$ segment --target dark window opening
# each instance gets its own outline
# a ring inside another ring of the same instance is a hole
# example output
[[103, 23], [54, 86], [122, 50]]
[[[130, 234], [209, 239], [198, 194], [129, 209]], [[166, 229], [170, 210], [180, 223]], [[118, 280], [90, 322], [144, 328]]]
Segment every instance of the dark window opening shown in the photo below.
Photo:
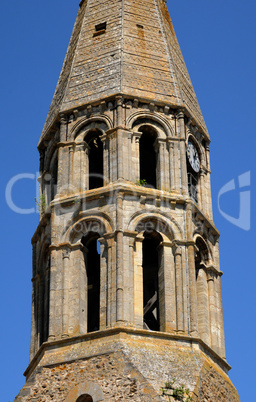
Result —
[[57, 157], [54, 163], [52, 175], [51, 192], [51, 200], [53, 200], [57, 193], [57, 189], [58, 171], [58, 160]]
[[188, 172], [188, 189], [190, 197], [197, 203], [198, 203], [198, 181], [197, 179], [192, 173]]
[[158, 247], [161, 241], [161, 237], [156, 231], [144, 232], [143, 249], [143, 306], [144, 324], [144, 328], [156, 331], [160, 330], [159, 303], [159, 283], [158, 279], [159, 263], [159, 256]]
[[140, 139], [140, 180], [145, 180], [148, 186], [155, 188], [157, 187], [156, 182], [156, 172], [157, 160], [156, 153], [154, 145], [156, 137], [156, 133], [150, 126], [145, 126], [139, 129], [142, 131], [142, 135]]
[[202, 263], [204, 265], [206, 265], [208, 261], [208, 250], [206, 245], [202, 239], [198, 238], [196, 241], [195, 261], [196, 279], [197, 280], [199, 272], [199, 271], [202, 267]]
[[142, 26], [144, 25], [139, 24], [136, 24], [137, 27], [141, 29], [145, 28]]
[[48, 340], [49, 332], [49, 303], [50, 281], [50, 258], [48, 254], [47, 256], [44, 265], [44, 270], [41, 272], [40, 277], [39, 290], [40, 288], [40, 297], [39, 295], [40, 301], [40, 322], [39, 327], [40, 337], [39, 341], [40, 345]]
[[97, 36], [105, 33], [106, 32], [106, 28], [107, 24], [106, 22], [98, 24], [95, 27], [95, 31], [93, 35], [93, 36]]
[[89, 146], [89, 189], [99, 188], [103, 186], [103, 144], [100, 138], [100, 132], [96, 130], [92, 130], [86, 137], [86, 141]]
[[201, 258], [200, 253], [198, 250], [195, 254], [195, 264], [196, 276], [196, 280], [197, 280], [200, 268], [201, 262]]
[[98, 242], [99, 234], [91, 232], [89, 235], [82, 239], [82, 243], [87, 249], [85, 256], [85, 260], [87, 276], [87, 332], [91, 332], [99, 330], [99, 318], [100, 296], [100, 257], [99, 240]]
[[79, 398], [77, 398], [76, 402], [93, 402], [93, 398], [88, 394], [84, 394], [84, 395], [79, 396]]

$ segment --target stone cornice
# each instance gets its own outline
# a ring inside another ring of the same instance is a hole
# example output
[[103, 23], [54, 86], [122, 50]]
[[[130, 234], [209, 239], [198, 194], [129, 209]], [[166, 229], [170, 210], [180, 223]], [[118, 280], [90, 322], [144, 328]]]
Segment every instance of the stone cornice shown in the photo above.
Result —
[[[143, 330], [144, 329], [137, 329], [120, 326], [73, 337], [69, 337], [62, 339], [50, 340], [42, 344], [38, 351], [29, 364], [23, 375], [28, 379], [44, 355], [45, 351], [58, 347], [64, 347], [73, 344], [89, 340], [91, 342], [95, 339], [117, 336], [122, 337], [122, 335], [129, 336], [136, 336], [143, 337], [157, 341], [157, 340], [173, 341], [177, 342], [180, 341], [184, 346], [184, 342], [187, 342], [187, 346], [198, 345], [202, 352], [206, 354], [210, 358], [226, 373], [232, 368], [226, 361], [225, 359], [220, 356], [197, 336], [191, 336], [186, 334], [176, 333], [175, 332], [171, 333]], [[83, 356], [70, 360], [54, 362], [54, 365], [68, 363], [79, 360], [89, 358], [94, 356], [83, 355]]]
[[[76, 121], [78, 115], [83, 116], [88, 115], [88, 107], [91, 111], [89, 115], [94, 114], [93, 109], [95, 107], [99, 107], [104, 101], [107, 105], [108, 102], [115, 102], [118, 97], [122, 97], [123, 101], [124, 102], [128, 100], [132, 101], [134, 103], [133, 107], [139, 109], [140, 109], [139, 102], [148, 106], [148, 110], [152, 110], [152, 99], [141, 97], [134, 97], [128, 94], [123, 94], [117, 93], [106, 97], [101, 97], [93, 102], [89, 102], [77, 107], [64, 110], [57, 114], [54, 119], [52, 124], [48, 128], [41, 137], [38, 145], [38, 149], [40, 149], [41, 145], [45, 138], [49, 137], [51, 131], [56, 131], [56, 125], [60, 124], [61, 116], [69, 115], [75, 112], [76, 116]], [[194, 120], [189, 111], [183, 106], [177, 107], [177, 104], [172, 104], [168, 102], [153, 101], [155, 108], [160, 108], [164, 109], [160, 113], [169, 115], [174, 114], [178, 111], [182, 112], [194, 124]], [[197, 123], [197, 128], [206, 140], [210, 142], [209, 136], [201, 126]], [[159, 113], [159, 111], [155, 110], [151, 113]], [[104, 110], [102, 110], [103, 115], [107, 108]], [[68, 120], [66, 124], [70, 123]], [[94, 115], [97, 116], [98, 112]]]

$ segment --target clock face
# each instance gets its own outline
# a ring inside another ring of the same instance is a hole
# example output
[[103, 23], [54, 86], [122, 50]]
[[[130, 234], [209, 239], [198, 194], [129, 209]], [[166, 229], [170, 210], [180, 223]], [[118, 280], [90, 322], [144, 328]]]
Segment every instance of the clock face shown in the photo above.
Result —
[[189, 162], [193, 170], [198, 173], [200, 169], [200, 162], [198, 153], [196, 148], [192, 142], [188, 141], [187, 150], [187, 154]]

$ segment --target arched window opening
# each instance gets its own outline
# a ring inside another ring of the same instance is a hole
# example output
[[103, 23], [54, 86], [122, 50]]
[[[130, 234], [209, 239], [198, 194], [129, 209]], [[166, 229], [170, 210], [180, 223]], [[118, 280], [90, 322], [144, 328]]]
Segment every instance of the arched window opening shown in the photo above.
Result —
[[88, 394], [84, 394], [80, 396], [76, 399], [76, 402], [93, 402], [93, 398]]
[[145, 180], [148, 186], [155, 188], [157, 188], [157, 177], [156, 173], [157, 163], [157, 157], [154, 144], [156, 139], [157, 135], [156, 131], [151, 127], [146, 125], [141, 127], [140, 130], [142, 133], [140, 140], [140, 180]]
[[99, 319], [100, 297], [100, 250], [98, 238], [101, 237], [96, 233], [90, 232], [86, 237], [82, 238], [82, 244], [86, 247], [85, 256], [85, 261], [87, 277], [87, 332], [91, 332], [99, 330]]
[[196, 278], [197, 280], [199, 271], [202, 266], [203, 265], [201, 264], [206, 265], [208, 261], [208, 251], [207, 247], [205, 243], [201, 238], [197, 238], [196, 243], [195, 258], [195, 262]]
[[58, 171], [58, 158], [56, 158], [54, 162], [52, 173], [51, 186], [51, 200], [53, 200], [57, 193], [57, 189]]
[[103, 186], [103, 144], [100, 138], [101, 133], [99, 130], [93, 129], [87, 135], [85, 139], [89, 147], [89, 189], [98, 188]]
[[199, 180], [200, 162], [199, 155], [197, 149], [195, 145], [192, 141], [189, 140], [187, 146], [187, 169], [188, 185], [188, 189], [190, 197], [197, 203], [198, 203], [198, 184]]
[[198, 237], [196, 240], [195, 257], [195, 264], [196, 286], [197, 312], [197, 321], [199, 334], [203, 341], [210, 345], [210, 303], [208, 283], [208, 277], [207, 272], [205, 268], [208, 264], [209, 260], [209, 255], [208, 248], [205, 242], [202, 238]]
[[158, 277], [159, 265], [160, 265], [159, 261], [160, 257], [158, 248], [161, 241], [161, 236], [157, 232], [153, 230], [153, 231], [144, 231], [143, 250], [143, 308], [144, 324], [144, 328], [156, 331], [160, 331], [159, 299], [159, 282]]
[[48, 253], [46, 253], [42, 269], [40, 273], [39, 288], [39, 326], [39, 344], [41, 345], [42, 343], [47, 341], [49, 334], [49, 303], [50, 281], [50, 257]]

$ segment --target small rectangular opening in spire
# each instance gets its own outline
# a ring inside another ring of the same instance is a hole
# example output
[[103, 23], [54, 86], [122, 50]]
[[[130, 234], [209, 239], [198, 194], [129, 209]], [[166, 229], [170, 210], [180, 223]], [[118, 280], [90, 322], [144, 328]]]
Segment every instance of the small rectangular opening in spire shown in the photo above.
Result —
[[105, 33], [106, 32], [106, 28], [107, 24], [105, 21], [104, 23], [102, 23], [95, 25], [95, 31], [93, 35], [93, 36], [97, 36]]

